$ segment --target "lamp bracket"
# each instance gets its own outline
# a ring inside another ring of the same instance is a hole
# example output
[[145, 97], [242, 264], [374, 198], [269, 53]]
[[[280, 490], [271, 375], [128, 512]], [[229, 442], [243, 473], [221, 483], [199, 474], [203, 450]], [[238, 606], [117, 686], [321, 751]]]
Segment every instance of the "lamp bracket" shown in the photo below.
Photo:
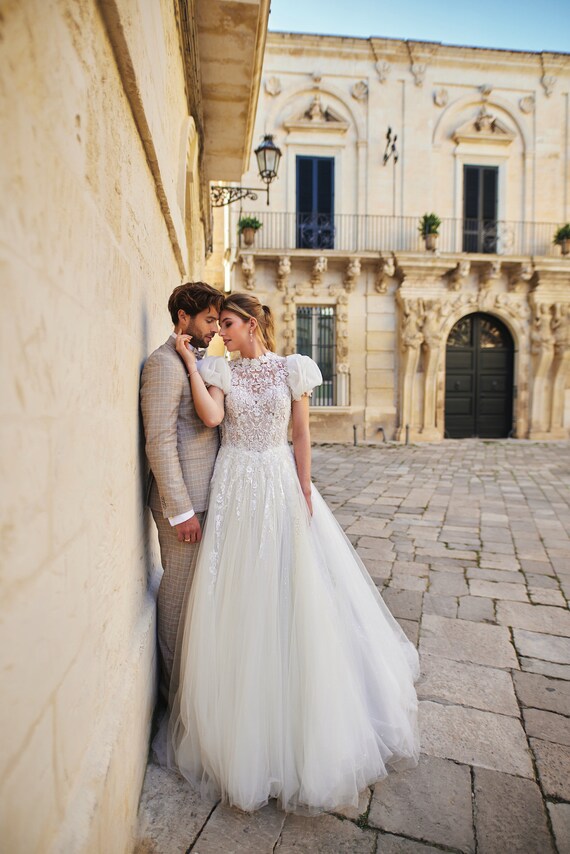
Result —
[[249, 198], [252, 202], [257, 200], [259, 192], [264, 192], [268, 194], [268, 188], [253, 188], [225, 186], [210, 186], [210, 200], [212, 207], [219, 207], [228, 205], [236, 201]]

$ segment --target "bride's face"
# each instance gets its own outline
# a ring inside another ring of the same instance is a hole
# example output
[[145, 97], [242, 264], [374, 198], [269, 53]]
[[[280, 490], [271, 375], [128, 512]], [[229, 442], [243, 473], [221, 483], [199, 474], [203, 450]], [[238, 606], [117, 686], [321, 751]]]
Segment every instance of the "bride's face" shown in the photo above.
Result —
[[233, 312], [224, 310], [220, 316], [220, 334], [225, 345], [228, 351], [232, 352], [240, 350], [247, 346], [250, 341], [250, 332], [251, 322], [245, 319]]

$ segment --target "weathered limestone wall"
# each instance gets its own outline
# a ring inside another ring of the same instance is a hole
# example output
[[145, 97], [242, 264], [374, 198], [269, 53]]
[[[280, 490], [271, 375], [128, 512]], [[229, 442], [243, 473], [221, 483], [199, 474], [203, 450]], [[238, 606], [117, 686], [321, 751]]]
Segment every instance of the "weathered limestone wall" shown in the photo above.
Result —
[[[1, 399], [2, 556], [0, 642], [2, 701], [0, 712], [0, 822], [3, 850], [14, 854], [128, 851], [145, 764], [154, 684], [154, 601], [149, 588], [159, 562], [153, 529], [143, 501], [145, 471], [138, 406], [139, 375], [143, 360], [170, 330], [166, 304], [169, 292], [182, 279], [186, 234], [200, 219], [186, 210], [185, 163], [195, 161], [196, 150], [187, 144], [189, 130], [173, 2], [29, 0], [4, 4], [0, 26], [1, 193], [3, 201], [0, 230], [2, 391]], [[190, 275], [199, 276], [204, 253], [198, 232], [193, 247]], [[156, 158], [151, 164], [140, 137], [145, 123]], [[121, 50], [119, 71], [109, 36]]]

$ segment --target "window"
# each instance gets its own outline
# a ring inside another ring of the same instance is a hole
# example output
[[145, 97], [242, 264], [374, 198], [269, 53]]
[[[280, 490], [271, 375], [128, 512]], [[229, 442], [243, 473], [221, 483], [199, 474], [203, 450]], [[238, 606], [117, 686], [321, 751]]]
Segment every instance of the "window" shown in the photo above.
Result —
[[297, 248], [334, 249], [334, 158], [322, 157], [296, 156], [297, 195], [296, 214]]
[[464, 169], [464, 197], [463, 252], [492, 253], [497, 252], [497, 214], [498, 192], [498, 168], [466, 165]]
[[312, 406], [328, 406], [337, 405], [335, 350], [335, 310], [333, 306], [299, 306], [297, 310], [297, 349], [299, 353], [311, 357], [318, 365], [323, 376], [323, 384], [315, 389], [311, 401]]

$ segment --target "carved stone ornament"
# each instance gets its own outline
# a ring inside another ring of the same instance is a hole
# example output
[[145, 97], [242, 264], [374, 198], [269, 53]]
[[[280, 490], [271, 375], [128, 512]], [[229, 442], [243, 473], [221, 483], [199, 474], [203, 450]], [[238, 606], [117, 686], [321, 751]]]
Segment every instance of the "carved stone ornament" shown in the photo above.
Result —
[[311, 277], [311, 283], [315, 292], [322, 283], [323, 275], [327, 270], [328, 262], [326, 256], [320, 256], [314, 259]]
[[352, 292], [355, 288], [361, 272], [361, 264], [360, 259], [354, 258], [349, 260], [348, 264], [345, 271], [344, 280], [344, 286], [347, 292]]
[[352, 97], [358, 101], [365, 101], [368, 96], [368, 84], [364, 80], [360, 80], [352, 86], [351, 91]]
[[525, 114], [530, 114], [534, 112], [535, 108], [535, 98], [534, 94], [533, 94], [522, 97], [519, 101], [519, 107], [521, 111]]
[[509, 269], [508, 274], [508, 288], [510, 292], [521, 293], [525, 291], [527, 285], [533, 277], [534, 271], [532, 263], [528, 262], [523, 262], [516, 265]]
[[400, 342], [403, 350], [418, 350], [423, 341], [422, 323], [423, 307], [422, 300], [418, 300], [404, 299], [402, 303], [402, 316], [400, 332]]
[[479, 269], [479, 290], [487, 290], [491, 285], [493, 281], [497, 280], [500, 276], [501, 272], [501, 262], [495, 259], [494, 261], [488, 262], [482, 265]]
[[337, 372], [340, 364], [347, 365], [348, 355], [348, 296], [344, 293], [340, 293], [337, 300], [336, 347]]
[[464, 283], [470, 272], [470, 262], [466, 260], [462, 260], [457, 263], [456, 267], [449, 272], [447, 277], [450, 290], [455, 291], [460, 290], [462, 284]]
[[552, 318], [551, 309], [551, 305], [546, 303], [537, 303], [535, 307], [533, 322], [533, 327], [531, 331], [531, 352], [536, 355], [541, 353], [548, 352], [552, 349], [554, 342], [554, 336], [551, 322]]
[[449, 95], [448, 90], [444, 88], [440, 88], [435, 91], [433, 95], [433, 99], [436, 106], [443, 108], [448, 104], [449, 99]]
[[281, 93], [282, 87], [280, 79], [276, 76], [272, 76], [265, 80], [265, 90], [268, 95], [275, 97]]
[[491, 94], [493, 90], [493, 86], [490, 84], [484, 84], [479, 87], [479, 90], [481, 93], [483, 100], [487, 100]]
[[436, 349], [441, 343], [443, 338], [442, 327], [442, 320], [443, 314], [441, 302], [437, 300], [422, 301], [423, 303], [422, 332], [425, 346], [431, 349]]
[[381, 257], [379, 261], [374, 284], [376, 292], [383, 295], [387, 293], [389, 280], [395, 276], [396, 272], [396, 263], [393, 255], [392, 257], [388, 258]]
[[286, 289], [291, 271], [291, 261], [290, 256], [282, 256], [278, 258], [277, 269], [276, 286], [278, 290], [283, 291]]
[[414, 62], [411, 66], [411, 73], [414, 78], [414, 82], [417, 87], [422, 87], [424, 82], [427, 66], [425, 63], [420, 63]]
[[541, 83], [547, 97], [551, 96], [554, 90], [554, 88], [557, 82], [557, 78], [552, 75], [548, 75], [544, 74], [541, 79]]
[[553, 332], [555, 351], [558, 355], [562, 355], [570, 349], [570, 304], [557, 302], [553, 307], [553, 314], [551, 326]]
[[255, 286], [255, 265], [254, 256], [250, 254], [242, 254], [240, 259], [241, 263], [242, 273], [244, 281], [244, 287], [248, 290], [253, 290]]
[[319, 88], [322, 81], [322, 75], [320, 71], [316, 71], [311, 75], [315, 88]]
[[391, 72], [391, 65], [386, 61], [378, 61], [375, 66], [380, 81], [383, 85], [387, 81], [389, 76]]

